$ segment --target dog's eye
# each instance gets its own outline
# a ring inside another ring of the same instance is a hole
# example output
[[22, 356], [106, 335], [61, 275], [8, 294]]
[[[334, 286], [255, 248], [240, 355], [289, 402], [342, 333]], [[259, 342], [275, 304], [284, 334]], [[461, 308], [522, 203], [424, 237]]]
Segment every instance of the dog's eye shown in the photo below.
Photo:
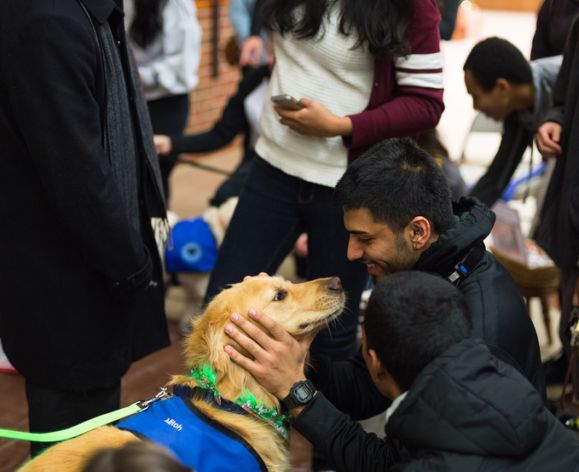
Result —
[[279, 290], [276, 294], [273, 300], [274, 301], [281, 301], [286, 298], [288, 292], [284, 290]]

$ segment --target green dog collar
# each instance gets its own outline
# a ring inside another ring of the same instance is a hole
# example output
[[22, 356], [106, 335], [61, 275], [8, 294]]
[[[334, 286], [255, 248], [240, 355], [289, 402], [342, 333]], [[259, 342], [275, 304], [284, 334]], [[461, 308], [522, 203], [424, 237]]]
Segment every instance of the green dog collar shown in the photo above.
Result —
[[[286, 440], [289, 438], [289, 420], [287, 415], [280, 413], [278, 409], [267, 406], [263, 402], [256, 399], [253, 393], [247, 390], [243, 390], [242, 394], [232, 401], [250, 414], [259, 418], [271, 426]], [[204, 364], [191, 370], [189, 377], [195, 379], [199, 387], [204, 390], [212, 392], [216, 403], [220, 403], [222, 397], [216, 386], [216, 374], [210, 365]]]

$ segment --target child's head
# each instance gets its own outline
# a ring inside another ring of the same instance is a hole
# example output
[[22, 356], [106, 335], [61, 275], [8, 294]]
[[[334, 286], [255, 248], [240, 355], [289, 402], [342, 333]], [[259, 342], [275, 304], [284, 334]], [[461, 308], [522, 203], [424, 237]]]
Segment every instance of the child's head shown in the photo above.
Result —
[[128, 443], [122, 447], [118, 448], [105, 448], [97, 452], [89, 461], [82, 472], [191, 472], [191, 469], [184, 466], [166, 449], [148, 441], [136, 441]]
[[[457, 288], [441, 277], [417, 271], [406, 271], [397, 273], [384, 278], [375, 287], [366, 309], [364, 325], [364, 343], [363, 352], [371, 374], [379, 389], [381, 376], [391, 377], [400, 392], [407, 391], [425, 366], [453, 345], [470, 336], [471, 330], [471, 323], [463, 296]], [[382, 393], [391, 396], [387, 391]]]

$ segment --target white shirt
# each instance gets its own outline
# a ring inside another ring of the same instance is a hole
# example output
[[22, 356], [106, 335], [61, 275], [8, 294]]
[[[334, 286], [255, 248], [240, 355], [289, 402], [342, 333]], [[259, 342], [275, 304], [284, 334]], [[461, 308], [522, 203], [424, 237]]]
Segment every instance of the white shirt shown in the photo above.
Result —
[[397, 397], [386, 411], [386, 418], [385, 423], [387, 423], [391, 417], [398, 408], [402, 402], [406, 397], [408, 394], [408, 390]]
[[247, 96], [244, 102], [244, 108], [248, 123], [249, 123], [250, 135], [249, 147], [254, 149], [257, 141], [261, 133], [261, 128], [260, 121], [264, 102], [269, 99], [269, 79], [266, 78]]
[[[336, 115], [343, 116], [363, 111], [367, 106], [370, 95], [374, 69], [374, 58], [364, 46], [352, 49], [358, 37], [353, 31], [348, 37], [339, 33], [339, 5], [332, 8], [321, 30], [325, 30], [324, 37], [311, 39], [296, 39], [290, 32], [284, 36], [273, 34], [276, 63], [271, 77], [270, 96], [288, 94], [298, 99], [309, 98], [323, 105]], [[265, 101], [261, 120], [262, 134], [256, 145], [256, 150], [260, 157], [285, 173], [319, 185], [334, 187], [345, 171], [347, 164], [347, 150], [340, 137], [322, 138], [302, 135], [281, 124], [270, 100]]]
[[[162, 31], [158, 36], [147, 48], [143, 49], [134, 43], [128, 34], [129, 43], [133, 51], [141, 78], [146, 99], [151, 100], [168, 96], [188, 93], [198, 85], [198, 73], [201, 51], [201, 28], [197, 19], [195, 2], [191, 0], [168, 0], [162, 13], [163, 26]], [[126, 2], [125, 9], [125, 26], [128, 32], [134, 15], [134, 7], [133, 2]]]

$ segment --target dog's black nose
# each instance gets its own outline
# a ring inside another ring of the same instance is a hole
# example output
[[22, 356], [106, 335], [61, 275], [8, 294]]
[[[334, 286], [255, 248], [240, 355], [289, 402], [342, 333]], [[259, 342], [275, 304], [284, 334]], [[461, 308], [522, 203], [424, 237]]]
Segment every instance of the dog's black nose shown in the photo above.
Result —
[[331, 291], [341, 292], [344, 290], [343, 289], [340, 278], [338, 277], [333, 277], [328, 280], [327, 284], [327, 288]]

